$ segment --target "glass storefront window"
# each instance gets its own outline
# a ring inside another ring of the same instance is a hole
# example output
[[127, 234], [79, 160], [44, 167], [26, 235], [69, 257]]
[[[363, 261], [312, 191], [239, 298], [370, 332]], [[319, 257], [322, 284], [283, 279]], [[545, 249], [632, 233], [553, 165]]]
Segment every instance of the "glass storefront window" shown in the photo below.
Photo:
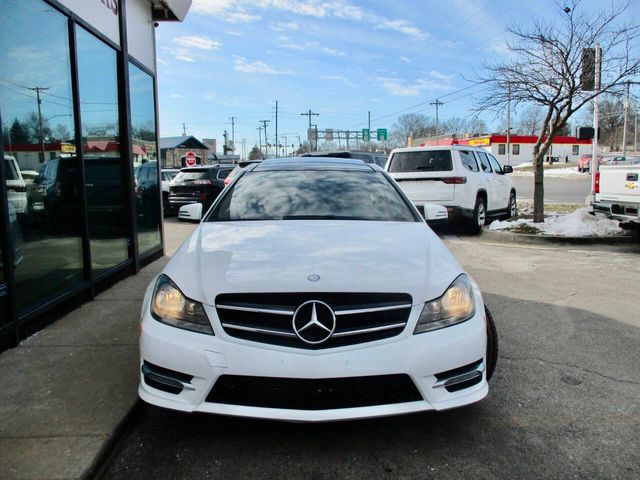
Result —
[[129, 67], [130, 97], [131, 101], [132, 146], [135, 176], [136, 202], [136, 210], [138, 233], [138, 248], [140, 255], [161, 244], [160, 229], [160, 195], [158, 183], [158, 164], [157, 149], [154, 86], [153, 78], [135, 65], [130, 62]]
[[125, 166], [121, 154], [119, 124], [117, 71], [117, 60], [116, 51], [82, 28], [77, 26], [76, 32], [78, 59], [78, 70], [81, 112], [83, 152], [92, 266], [95, 275], [128, 260], [128, 241], [127, 208], [123, 170]]
[[16, 304], [19, 316], [81, 283], [83, 279], [81, 228], [81, 181], [76, 153], [69, 44], [67, 18], [40, 0], [3, 0], [0, 18], [0, 64], [12, 68], [3, 68], [0, 74], [0, 90], [2, 101], [3, 138], [5, 150], [6, 184], [10, 222], [10, 234], [13, 244], [16, 286], [15, 290]]

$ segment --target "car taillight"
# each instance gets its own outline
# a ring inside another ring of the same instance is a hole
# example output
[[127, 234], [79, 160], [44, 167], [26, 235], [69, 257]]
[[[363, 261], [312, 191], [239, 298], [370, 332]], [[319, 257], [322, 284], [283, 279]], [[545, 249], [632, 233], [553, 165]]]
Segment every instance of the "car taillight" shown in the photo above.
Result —
[[467, 177], [445, 177], [443, 178], [442, 179], [443, 183], [448, 184], [465, 184], [467, 181]]
[[194, 183], [196, 185], [211, 185], [211, 180], [209, 179], [204, 179], [200, 180], [194, 180], [193, 184]]
[[224, 180], [224, 185], [227, 186], [230, 182], [231, 184], [232, 178], [228, 177], [227, 177]]
[[594, 187], [594, 192], [596, 193], [600, 193], [600, 172], [595, 172]]

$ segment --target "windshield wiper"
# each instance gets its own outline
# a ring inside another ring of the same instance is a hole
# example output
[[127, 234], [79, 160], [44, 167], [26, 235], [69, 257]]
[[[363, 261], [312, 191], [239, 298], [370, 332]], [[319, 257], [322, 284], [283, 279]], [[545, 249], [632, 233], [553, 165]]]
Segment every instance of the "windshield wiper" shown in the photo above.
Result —
[[281, 218], [284, 220], [320, 220], [329, 219], [350, 220], [361, 220], [361, 217], [353, 216], [328, 215], [286, 215]]

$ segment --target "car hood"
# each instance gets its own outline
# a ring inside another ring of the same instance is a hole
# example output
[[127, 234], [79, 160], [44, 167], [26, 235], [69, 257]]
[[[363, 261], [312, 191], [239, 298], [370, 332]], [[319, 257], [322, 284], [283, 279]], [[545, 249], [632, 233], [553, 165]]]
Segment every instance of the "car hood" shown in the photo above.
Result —
[[[213, 306], [218, 293], [259, 292], [382, 292], [409, 293], [416, 304], [440, 296], [462, 269], [448, 250], [425, 223], [396, 222], [295, 220], [297, 221], [217, 222], [202, 223], [183, 244], [163, 271], [180, 287], [186, 296]], [[309, 281], [310, 274], [320, 276], [319, 280]]]

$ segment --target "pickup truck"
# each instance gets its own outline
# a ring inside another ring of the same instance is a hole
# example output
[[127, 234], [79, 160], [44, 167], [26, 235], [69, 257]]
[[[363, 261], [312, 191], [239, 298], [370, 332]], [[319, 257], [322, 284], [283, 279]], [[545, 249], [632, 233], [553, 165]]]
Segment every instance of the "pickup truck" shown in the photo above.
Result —
[[602, 212], [622, 222], [633, 222], [640, 226], [640, 164], [633, 165], [621, 165], [601, 166], [595, 177], [595, 200], [593, 206], [595, 212]]

